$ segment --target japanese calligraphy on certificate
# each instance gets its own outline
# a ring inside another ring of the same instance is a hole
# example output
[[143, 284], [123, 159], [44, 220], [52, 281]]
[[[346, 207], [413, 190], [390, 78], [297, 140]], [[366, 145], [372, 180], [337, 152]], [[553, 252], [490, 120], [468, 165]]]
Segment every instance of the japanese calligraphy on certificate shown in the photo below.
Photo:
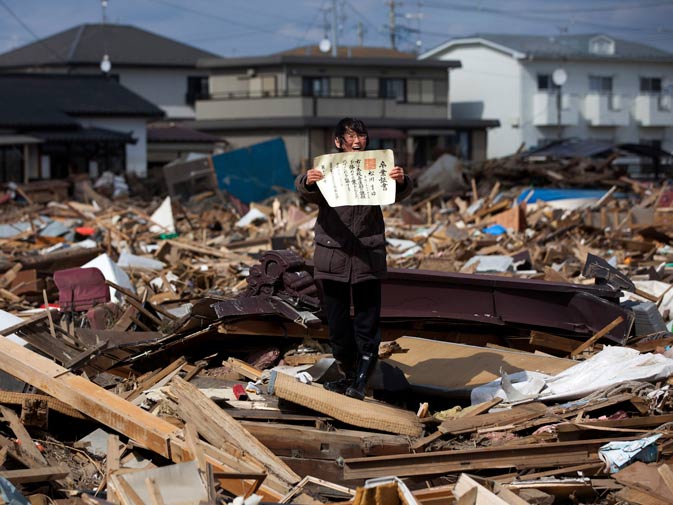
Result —
[[319, 156], [315, 158], [313, 167], [323, 172], [324, 178], [317, 182], [319, 189], [331, 207], [350, 205], [385, 205], [394, 203], [396, 191], [395, 181], [388, 175], [394, 166], [394, 159], [392, 149], [339, 153]]

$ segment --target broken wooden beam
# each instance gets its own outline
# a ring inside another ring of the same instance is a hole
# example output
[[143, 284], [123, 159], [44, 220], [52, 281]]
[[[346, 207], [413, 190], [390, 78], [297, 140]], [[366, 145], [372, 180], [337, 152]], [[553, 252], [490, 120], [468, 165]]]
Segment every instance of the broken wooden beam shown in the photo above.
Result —
[[0, 471], [0, 476], [8, 480], [16, 485], [21, 484], [58, 480], [67, 477], [70, 473], [69, 467], [64, 464], [54, 466], [46, 466], [33, 468], [13, 470], [8, 470]]
[[261, 443], [245, 428], [211, 400], [195, 386], [177, 377], [174, 377], [169, 391], [178, 399], [178, 407], [181, 412], [189, 412], [189, 421], [193, 421], [198, 431], [212, 444], [219, 446], [222, 441], [226, 441], [235, 445], [252, 456], [263, 465], [268, 471], [292, 486], [302, 478], [291, 470], [265, 446]]

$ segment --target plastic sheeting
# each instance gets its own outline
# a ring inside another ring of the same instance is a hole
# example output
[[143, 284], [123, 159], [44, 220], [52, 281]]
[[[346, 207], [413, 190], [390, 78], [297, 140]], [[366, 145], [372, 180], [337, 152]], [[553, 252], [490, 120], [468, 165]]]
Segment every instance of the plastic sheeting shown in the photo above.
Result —
[[276, 187], [294, 190], [294, 178], [291, 172], [285, 144], [281, 137], [272, 140], [213, 156], [212, 159], [217, 181], [218, 187], [247, 203], [261, 201], [277, 193]]
[[[581, 362], [554, 376], [548, 376], [529, 371], [515, 373], [508, 376], [512, 386], [530, 399], [545, 400], [561, 400], [581, 398], [591, 393], [611, 386], [630, 381], [641, 381], [652, 382], [665, 379], [673, 373], [673, 360], [662, 355], [649, 353], [641, 354], [638, 350], [622, 347], [606, 346], [604, 349], [586, 361]], [[499, 397], [508, 400], [508, 396], [502, 385], [502, 380], [498, 379], [482, 386], [477, 387], [471, 391], [471, 403], [475, 404]], [[539, 379], [544, 379], [544, 387], [537, 394]], [[510, 401], [516, 401], [513, 397]]]

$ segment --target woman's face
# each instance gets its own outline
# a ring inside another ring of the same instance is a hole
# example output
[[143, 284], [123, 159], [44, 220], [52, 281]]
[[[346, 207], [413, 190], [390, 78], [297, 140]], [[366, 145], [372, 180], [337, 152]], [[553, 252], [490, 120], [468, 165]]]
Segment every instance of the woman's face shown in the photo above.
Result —
[[367, 143], [367, 134], [359, 134], [350, 129], [347, 129], [343, 137], [343, 139], [335, 138], [335, 143], [336, 147], [344, 152], [351, 152], [365, 150]]

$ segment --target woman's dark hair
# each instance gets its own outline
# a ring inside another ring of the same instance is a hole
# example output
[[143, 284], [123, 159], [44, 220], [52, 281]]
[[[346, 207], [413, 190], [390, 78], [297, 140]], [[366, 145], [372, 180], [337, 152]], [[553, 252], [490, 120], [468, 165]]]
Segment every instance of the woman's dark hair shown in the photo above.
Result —
[[[366, 127], [363, 121], [355, 118], [348, 117], [340, 120], [337, 124], [334, 131], [334, 137], [339, 140], [340, 144], [344, 144], [344, 136], [348, 130], [352, 130], [355, 133], [368, 136], [368, 132]], [[340, 146], [339, 151], [343, 150]]]

